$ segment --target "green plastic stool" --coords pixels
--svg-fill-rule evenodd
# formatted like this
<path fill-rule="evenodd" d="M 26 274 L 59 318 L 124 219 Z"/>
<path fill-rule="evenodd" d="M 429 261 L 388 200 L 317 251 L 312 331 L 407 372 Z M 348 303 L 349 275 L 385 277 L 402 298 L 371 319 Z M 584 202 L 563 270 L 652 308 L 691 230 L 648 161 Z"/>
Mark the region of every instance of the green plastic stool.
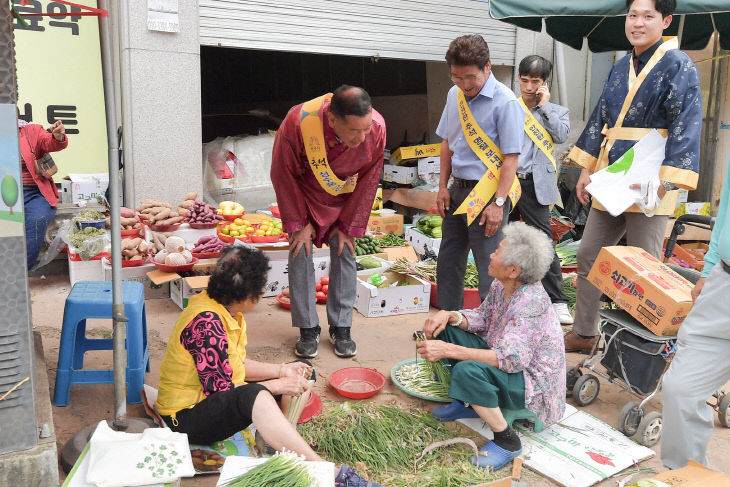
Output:
<path fill-rule="evenodd" d="M 525 408 L 517 410 L 502 409 L 502 413 L 505 419 L 509 426 L 513 426 L 512 425 L 514 421 L 522 419 L 527 420 L 533 423 L 535 432 L 540 433 L 544 428 L 544 424 L 535 414 L 535 413 Z"/>

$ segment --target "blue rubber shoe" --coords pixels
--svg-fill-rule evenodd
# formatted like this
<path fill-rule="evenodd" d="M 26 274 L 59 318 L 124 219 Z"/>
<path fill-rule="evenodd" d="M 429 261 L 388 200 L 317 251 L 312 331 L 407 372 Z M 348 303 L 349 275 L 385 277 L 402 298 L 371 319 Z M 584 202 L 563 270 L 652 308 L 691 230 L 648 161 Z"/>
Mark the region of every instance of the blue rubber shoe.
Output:
<path fill-rule="evenodd" d="M 462 402 L 455 400 L 452 403 L 434 408 L 432 412 L 433 416 L 440 421 L 452 421 L 463 418 L 479 418 L 478 414 L 470 407 L 465 406 Z"/>
<path fill-rule="evenodd" d="M 369 481 L 357 474 L 355 470 L 343 463 L 335 479 L 335 487 L 383 487 L 382 485 L 375 482 Z"/>
<path fill-rule="evenodd" d="M 490 469 L 495 471 L 504 467 L 521 454 L 522 448 L 516 451 L 510 451 L 500 447 L 490 440 L 480 451 L 479 456 L 472 456 L 469 462 L 473 465 L 483 469 Z"/>

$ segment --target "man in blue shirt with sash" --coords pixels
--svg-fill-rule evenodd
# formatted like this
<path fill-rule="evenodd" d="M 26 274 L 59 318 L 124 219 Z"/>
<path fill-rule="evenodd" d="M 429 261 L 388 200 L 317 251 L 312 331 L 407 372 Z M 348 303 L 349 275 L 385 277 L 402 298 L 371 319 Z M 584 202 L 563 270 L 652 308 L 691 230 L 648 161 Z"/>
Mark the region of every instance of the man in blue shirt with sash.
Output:
<path fill-rule="evenodd" d="M 506 224 L 509 211 L 519 197 L 519 184 L 515 177 L 523 139 L 524 112 L 512 91 L 497 80 L 491 71 L 488 45 L 480 35 L 464 35 L 452 41 L 445 57 L 449 65 L 451 79 L 455 86 L 450 89 L 442 116 L 436 132 L 442 139 L 440 180 L 437 203 L 439 213 L 444 219 L 442 226 L 443 235 L 438 258 L 437 272 L 439 308 L 446 310 L 457 310 L 463 307 L 464 279 L 468 253 L 472 251 L 479 274 L 479 293 L 483 300 L 487 295 L 492 279 L 488 274 L 491 253 L 495 251 L 502 238 L 501 228 Z M 452 174 L 454 179 L 451 189 L 446 187 Z"/>

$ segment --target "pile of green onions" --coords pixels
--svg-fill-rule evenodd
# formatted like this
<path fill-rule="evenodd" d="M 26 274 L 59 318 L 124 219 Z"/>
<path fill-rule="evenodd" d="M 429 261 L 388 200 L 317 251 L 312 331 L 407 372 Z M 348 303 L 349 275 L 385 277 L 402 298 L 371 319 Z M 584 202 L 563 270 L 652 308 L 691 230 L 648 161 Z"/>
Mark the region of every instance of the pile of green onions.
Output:
<path fill-rule="evenodd" d="M 283 452 L 272 457 L 248 471 L 225 483 L 223 486 L 228 487 L 310 487 L 314 481 L 302 459 L 294 453 L 290 452 Z"/>
<path fill-rule="evenodd" d="M 563 266 L 573 265 L 577 265 L 577 260 L 576 255 L 580 242 L 576 242 L 571 239 L 567 239 L 569 240 L 562 241 L 555 245 L 555 250 Z"/>
<path fill-rule="evenodd" d="M 402 385 L 410 391 L 424 396 L 442 399 L 447 399 L 450 385 L 450 373 L 445 365 L 441 361 L 431 362 L 424 360 L 419 360 L 413 363 L 401 366 L 396 372 L 395 375 Z"/>
<path fill-rule="evenodd" d="M 345 402 L 329 408 L 309 422 L 298 427 L 304 439 L 324 458 L 337 464 L 342 463 L 355 466 L 362 472 L 366 472 L 371 479 L 390 487 L 432 487 L 465 485 L 476 485 L 496 478 L 490 473 L 470 465 L 468 459 L 473 453 L 469 448 L 459 445 L 434 450 L 418 462 L 414 471 L 415 461 L 425 448 L 435 442 L 450 439 L 455 436 L 474 435 L 469 429 L 455 435 L 447 425 L 436 420 L 430 413 L 417 410 L 408 411 L 402 408 L 388 405 L 356 404 Z"/>

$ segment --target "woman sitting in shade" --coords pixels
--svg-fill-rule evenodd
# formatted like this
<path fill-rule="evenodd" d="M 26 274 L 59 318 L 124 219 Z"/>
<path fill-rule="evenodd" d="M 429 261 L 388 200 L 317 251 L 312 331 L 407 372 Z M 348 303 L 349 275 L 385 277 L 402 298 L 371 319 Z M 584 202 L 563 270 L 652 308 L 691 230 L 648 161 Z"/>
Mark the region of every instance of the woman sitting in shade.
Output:
<path fill-rule="evenodd" d="M 210 278 L 207 290 L 191 298 L 173 328 L 160 369 L 159 393 L 155 406 L 165 422 L 173 431 L 187 434 L 190 443 L 206 445 L 225 439 L 253 424 L 266 442 L 277 451 L 293 451 L 311 461 L 321 460 L 284 415 L 291 398 L 308 392 L 312 388 L 306 377 L 314 374 L 311 365 L 300 361 L 277 364 L 255 361 L 246 356 L 247 326 L 242 314 L 253 309 L 260 300 L 267 280 L 268 258 L 255 249 L 230 245 L 221 255 Z M 367 481 L 345 464 L 339 468 L 335 481 L 336 487 L 379 487 L 376 483 Z"/>
<path fill-rule="evenodd" d="M 557 422 L 563 415 L 565 404 L 565 356 L 562 330 L 549 298 L 540 281 L 550 266 L 554 252 L 552 243 L 544 233 L 521 222 L 507 224 L 504 230 L 504 238 L 492 256 L 488 272 L 494 279 L 487 297 L 478 309 L 457 311 L 440 311 L 426 320 L 423 330 L 428 340 L 418 343 L 418 351 L 428 362 L 444 359 L 452 365 L 449 395 L 455 402 L 434 409 L 433 414 L 438 420 L 449 421 L 461 418 L 479 417 L 485 421 L 494 433 L 494 440 L 488 442 L 470 462 L 482 468 L 500 469 L 521 453 L 521 440 L 504 419 L 501 409 L 520 410 L 526 408 L 532 412 L 546 425 Z"/>

